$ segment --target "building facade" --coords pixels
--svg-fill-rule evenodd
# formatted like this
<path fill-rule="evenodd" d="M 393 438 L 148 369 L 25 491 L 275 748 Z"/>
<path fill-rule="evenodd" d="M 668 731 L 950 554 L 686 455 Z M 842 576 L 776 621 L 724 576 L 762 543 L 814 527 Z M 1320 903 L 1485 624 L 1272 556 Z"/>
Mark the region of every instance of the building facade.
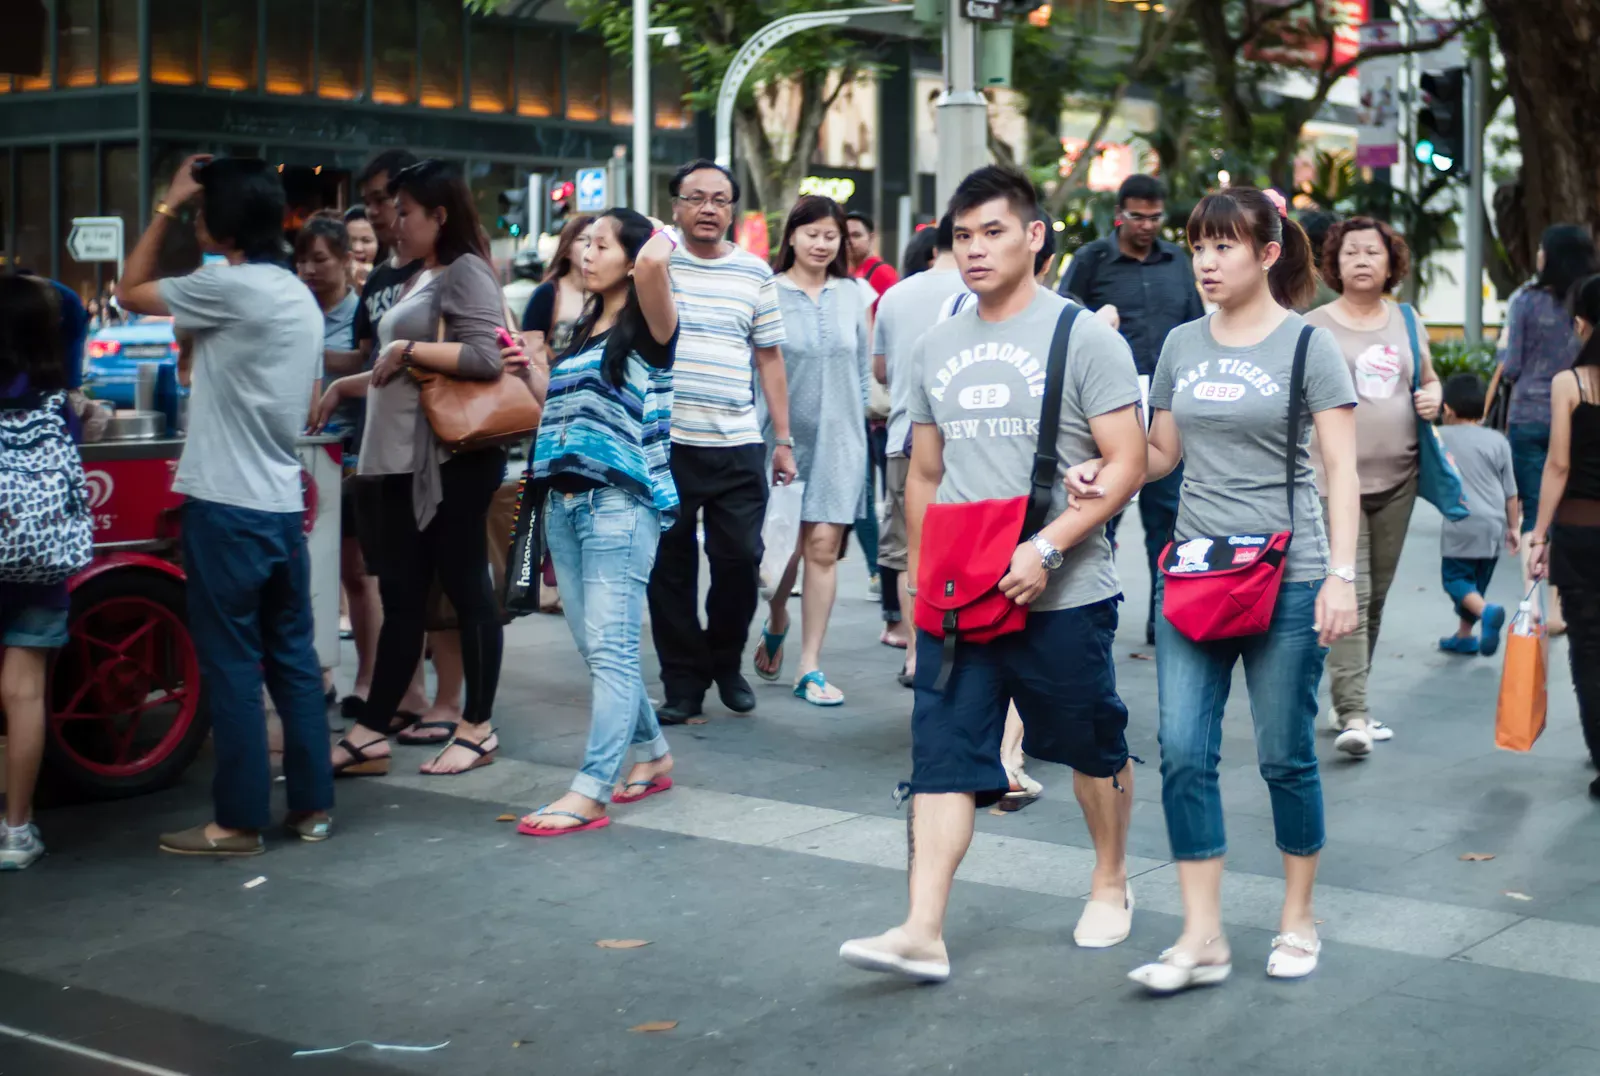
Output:
<path fill-rule="evenodd" d="M 75 262 L 65 245 L 75 216 L 119 216 L 130 246 L 179 161 L 195 152 L 257 156 L 282 166 L 292 217 L 351 203 L 353 174 L 378 150 L 397 146 L 459 163 L 477 195 L 481 216 L 494 236 L 499 191 L 525 186 L 530 172 L 570 179 L 577 168 L 602 165 L 630 141 L 634 114 L 629 65 L 608 53 L 600 36 L 582 32 L 561 4 L 518 0 L 490 18 L 465 11 L 460 0 L 48 0 L 44 72 L 38 76 L 0 75 L 0 250 L 7 264 L 54 276 L 88 296 L 109 284 L 114 265 Z M 665 177 L 697 147 L 681 74 L 670 61 L 652 65 L 652 163 L 659 211 L 664 208 Z"/>

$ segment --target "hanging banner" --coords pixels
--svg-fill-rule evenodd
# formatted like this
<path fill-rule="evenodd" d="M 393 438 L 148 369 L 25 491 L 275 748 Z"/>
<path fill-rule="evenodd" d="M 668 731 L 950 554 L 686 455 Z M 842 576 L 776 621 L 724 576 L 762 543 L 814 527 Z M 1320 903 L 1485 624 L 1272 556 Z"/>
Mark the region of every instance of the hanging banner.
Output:
<path fill-rule="evenodd" d="M 1243 54 L 1252 61 L 1316 70 L 1327 66 L 1336 66 L 1354 59 L 1360 52 L 1359 28 L 1367 21 L 1369 0 L 1317 0 L 1324 25 L 1332 28 L 1331 37 L 1318 32 L 1317 22 L 1305 12 L 1294 12 L 1273 20 L 1263 32 L 1261 41 L 1247 44 Z M 1257 0 L 1263 6 L 1276 7 L 1303 6 L 1300 0 Z"/>
<path fill-rule="evenodd" d="M 1359 101 L 1357 109 L 1357 141 L 1356 164 L 1362 168 L 1392 167 L 1400 163 L 1398 122 L 1404 61 L 1400 55 L 1371 57 L 1363 62 L 1359 71 Z M 1399 26 L 1394 21 L 1374 21 L 1360 27 L 1359 43 L 1362 50 L 1400 45 Z"/>

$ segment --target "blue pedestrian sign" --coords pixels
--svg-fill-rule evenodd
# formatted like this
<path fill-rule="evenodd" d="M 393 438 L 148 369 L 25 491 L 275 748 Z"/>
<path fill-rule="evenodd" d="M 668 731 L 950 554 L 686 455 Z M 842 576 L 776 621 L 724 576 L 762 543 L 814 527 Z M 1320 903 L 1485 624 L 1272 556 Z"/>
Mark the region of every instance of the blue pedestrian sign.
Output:
<path fill-rule="evenodd" d="M 591 213 L 603 211 L 607 208 L 607 178 L 606 169 L 602 167 L 578 169 L 576 175 L 576 210 L 581 213 Z"/>

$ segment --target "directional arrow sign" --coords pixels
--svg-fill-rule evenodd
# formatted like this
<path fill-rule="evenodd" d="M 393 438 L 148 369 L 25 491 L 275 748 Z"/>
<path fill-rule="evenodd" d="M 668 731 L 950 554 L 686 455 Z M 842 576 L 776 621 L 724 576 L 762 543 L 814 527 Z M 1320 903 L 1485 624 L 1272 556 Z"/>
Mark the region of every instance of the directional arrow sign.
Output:
<path fill-rule="evenodd" d="M 969 20 L 976 21 L 996 22 L 1001 20 L 998 0 L 964 0 L 963 9 L 965 15 Z"/>
<path fill-rule="evenodd" d="M 68 253 L 78 262 L 120 262 L 123 256 L 124 244 L 124 226 L 122 217 L 79 217 L 72 220 L 72 226 L 67 242 Z"/>
<path fill-rule="evenodd" d="M 576 175 L 576 210 L 581 213 L 591 213 L 603 211 L 607 208 L 607 182 L 606 169 L 602 167 L 578 169 Z"/>

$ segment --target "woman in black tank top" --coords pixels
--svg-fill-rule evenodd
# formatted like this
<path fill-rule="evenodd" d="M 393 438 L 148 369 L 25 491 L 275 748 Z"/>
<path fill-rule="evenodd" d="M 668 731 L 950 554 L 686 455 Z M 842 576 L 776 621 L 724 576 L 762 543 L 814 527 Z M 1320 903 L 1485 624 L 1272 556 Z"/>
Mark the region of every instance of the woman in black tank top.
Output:
<path fill-rule="evenodd" d="M 1536 579 L 1548 575 L 1551 585 L 1560 589 L 1569 633 L 1569 654 L 1582 727 L 1593 763 L 1600 769 L 1600 338 L 1594 331 L 1600 323 L 1600 275 L 1590 276 L 1575 286 L 1570 305 L 1583 347 L 1571 370 L 1557 374 L 1552 383 L 1552 418 L 1550 448 L 1543 474 L 1538 518 L 1529 540 L 1531 548 L 1530 572 Z M 1590 784 L 1590 795 L 1600 799 L 1599 776 Z"/>

